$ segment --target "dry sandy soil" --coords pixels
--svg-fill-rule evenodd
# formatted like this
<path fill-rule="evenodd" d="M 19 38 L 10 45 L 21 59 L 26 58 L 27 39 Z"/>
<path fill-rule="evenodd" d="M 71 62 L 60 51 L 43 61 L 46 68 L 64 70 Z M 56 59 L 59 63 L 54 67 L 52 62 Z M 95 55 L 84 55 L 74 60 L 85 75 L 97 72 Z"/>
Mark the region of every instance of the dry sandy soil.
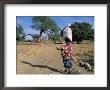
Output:
<path fill-rule="evenodd" d="M 37 44 L 35 45 L 17 45 L 17 51 L 16 66 L 17 66 L 16 69 L 17 69 L 16 72 L 18 74 L 67 74 L 64 70 L 62 59 L 60 52 L 60 50 L 58 50 L 57 51 L 56 46 L 60 46 L 62 44 Z M 94 68 L 94 44 L 72 44 L 73 46 L 73 52 L 74 56 L 77 60 L 81 60 L 87 62 L 91 64 L 92 68 Z M 71 74 L 94 74 L 94 70 L 92 73 L 92 71 L 88 71 L 83 67 L 79 66 L 76 64 L 74 64 L 75 70 L 71 69 Z M 77 69 L 81 70 L 79 71 L 81 72 L 77 72 Z"/>

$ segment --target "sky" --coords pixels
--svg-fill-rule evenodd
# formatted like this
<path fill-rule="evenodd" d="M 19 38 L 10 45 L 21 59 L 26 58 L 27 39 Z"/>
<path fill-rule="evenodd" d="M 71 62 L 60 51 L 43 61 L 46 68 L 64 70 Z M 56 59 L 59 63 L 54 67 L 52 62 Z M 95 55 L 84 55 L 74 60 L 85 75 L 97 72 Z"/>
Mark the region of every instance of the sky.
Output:
<path fill-rule="evenodd" d="M 48 16 L 55 21 L 58 26 L 62 29 L 68 24 L 71 24 L 75 22 L 86 22 L 91 24 L 91 26 L 92 24 L 94 29 L 94 16 Z M 25 33 L 27 34 L 31 33 L 29 34 L 34 34 L 37 32 L 31 28 L 32 24 L 32 20 L 33 16 L 17 16 L 16 19 L 16 23 L 22 25 L 23 28 Z M 27 38 L 32 38 L 28 36 Z"/>

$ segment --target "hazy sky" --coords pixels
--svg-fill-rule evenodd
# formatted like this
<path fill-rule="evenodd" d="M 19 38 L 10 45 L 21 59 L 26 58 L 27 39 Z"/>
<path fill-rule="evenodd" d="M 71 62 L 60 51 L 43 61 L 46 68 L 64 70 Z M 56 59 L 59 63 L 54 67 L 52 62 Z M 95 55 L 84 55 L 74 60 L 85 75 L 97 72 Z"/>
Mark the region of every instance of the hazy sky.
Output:
<path fill-rule="evenodd" d="M 92 24 L 94 29 L 94 16 L 50 16 L 50 18 L 54 20 L 58 26 L 62 29 L 63 28 L 69 23 L 70 24 L 76 22 L 86 22 L 91 24 L 91 26 Z M 26 34 L 29 33 L 33 34 L 37 32 L 35 31 L 31 28 L 32 22 L 32 18 L 34 17 L 30 16 L 17 16 L 16 19 L 17 24 L 19 24 L 23 26 L 24 30 L 24 31 Z"/>

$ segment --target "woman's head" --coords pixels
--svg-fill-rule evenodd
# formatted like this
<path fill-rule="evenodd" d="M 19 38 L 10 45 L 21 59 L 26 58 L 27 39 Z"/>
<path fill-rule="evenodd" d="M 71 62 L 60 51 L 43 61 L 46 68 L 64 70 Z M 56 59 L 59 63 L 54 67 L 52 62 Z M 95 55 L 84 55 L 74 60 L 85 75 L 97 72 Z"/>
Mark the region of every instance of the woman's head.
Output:
<path fill-rule="evenodd" d="M 67 38 L 65 38 L 65 42 L 68 43 L 72 42 Z"/>

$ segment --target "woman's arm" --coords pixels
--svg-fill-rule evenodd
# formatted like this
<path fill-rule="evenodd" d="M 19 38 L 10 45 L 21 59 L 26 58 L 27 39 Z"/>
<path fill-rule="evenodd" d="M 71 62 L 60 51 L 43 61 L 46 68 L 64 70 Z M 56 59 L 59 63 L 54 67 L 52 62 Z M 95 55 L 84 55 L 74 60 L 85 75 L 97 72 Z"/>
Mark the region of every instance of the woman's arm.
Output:
<path fill-rule="evenodd" d="M 75 62 L 77 62 L 77 60 L 71 53 L 71 59 Z"/>

